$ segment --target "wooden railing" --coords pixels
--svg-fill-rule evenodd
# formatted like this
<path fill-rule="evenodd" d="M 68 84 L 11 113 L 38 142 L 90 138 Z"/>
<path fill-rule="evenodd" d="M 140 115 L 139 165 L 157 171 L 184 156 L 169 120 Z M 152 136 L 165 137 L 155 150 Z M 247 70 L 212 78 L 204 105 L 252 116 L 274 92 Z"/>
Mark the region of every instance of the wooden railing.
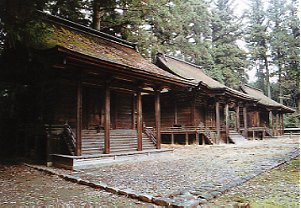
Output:
<path fill-rule="evenodd" d="M 147 136 L 147 137 L 151 139 L 152 142 L 156 145 L 157 145 L 157 141 L 154 131 L 155 130 L 151 127 L 144 127 L 144 132 Z"/>
<path fill-rule="evenodd" d="M 68 124 L 65 124 L 64 127 L 64 129 L 61 135 L 61 136 L 65 142 L 68 148 L 69 152 L 71 155 L 75 155 L 76 142 L 75 135 L 71 128 Z"/>
<path fill-rule="evenodd" d="M 203 132 L 204 134 L 211 143 L 212 144 L 216 143 L 217 142 L 213 140 L 217 140 L 216 139 L 212 131 L 203 124 L 205 123 L 200 122 L 200 125 L 199 125 L 203 130 Z"/>

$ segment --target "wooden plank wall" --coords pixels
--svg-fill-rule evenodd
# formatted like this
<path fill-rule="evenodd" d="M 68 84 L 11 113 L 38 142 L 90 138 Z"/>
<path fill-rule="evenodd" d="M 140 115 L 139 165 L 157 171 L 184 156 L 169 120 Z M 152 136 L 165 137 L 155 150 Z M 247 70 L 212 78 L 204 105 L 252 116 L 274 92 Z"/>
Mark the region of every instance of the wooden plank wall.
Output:
<path fill-rule="evenodd" d="M 143 121 L 147 127 L 154 127 L 155 125 L 155 117 L 154 100 L 154 96 L 152 95 L 145 95 L 143 96 L 142 97 L 142 107 Z M 164 110 L 161 107 L 161 122 L 163 118 L 164 119 L 162 116 Z M 161 103 L 164 102 L 161 98 Z"/>
<path fill-rule="evenodd" d="M 133 94 L 127 93 L 118 92 L 114 92 L 112 93 L 111 102 L 112 109 L 111 113 L 112 121 L 112 126 L 117 129 L 131 129 L 132 127 L 132 123 L 133 115 L 132 117 L 133 99 Z"/>
<path fill-rule="evenodd" d="M 102 88 L 101 88 L 84 87 L 83 92 L 83 128 L 92 128 L 98 125 L 103 125 L 103 121 L 102 117 L 104 116 L 103 114 L 103 110 L 102 110 L 104 103 L 103 96 L 104 98 L 104 92 Z"/>
<path fill-rule="evenodd" d="M 165 98 L 161 98 L 161 127 L 170 127 L 174 125 L 175 123 L 175 102 L 172 101 L 172 100 Z"/>
<path fill-rule="evenodd" d="M 76 86 L 67 81 L 62 81 L 58 84 L 60 85 L 58 95 L 57 101 L 58 101 L 55 107 L 55 114 L 53 122 L 53 124 L 63 124 L 67 121 L 72 127 L 76 127 L 76 106 L 77 90 Z"/>

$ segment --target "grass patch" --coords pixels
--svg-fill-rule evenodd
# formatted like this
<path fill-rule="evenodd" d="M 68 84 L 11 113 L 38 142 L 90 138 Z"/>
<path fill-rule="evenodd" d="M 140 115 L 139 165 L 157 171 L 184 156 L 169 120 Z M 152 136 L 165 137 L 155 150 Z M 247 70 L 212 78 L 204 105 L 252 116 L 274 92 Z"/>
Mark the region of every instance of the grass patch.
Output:
<path fill-rule="evenodd" d="M 246 183 L 240 186 L 233 189 L 217 199 L 211 205 L 224 205 L 232 203 L 249 203 L 252 208 L 288 208 L 286 207 L 294 208 L 298 208 L 300 205 L 299 187 L 300 173 L 300 158 L 295 158 L 297 159 L 292 160 L 286 164 L 280 166 L 270 171 L 252 179 Z"/>

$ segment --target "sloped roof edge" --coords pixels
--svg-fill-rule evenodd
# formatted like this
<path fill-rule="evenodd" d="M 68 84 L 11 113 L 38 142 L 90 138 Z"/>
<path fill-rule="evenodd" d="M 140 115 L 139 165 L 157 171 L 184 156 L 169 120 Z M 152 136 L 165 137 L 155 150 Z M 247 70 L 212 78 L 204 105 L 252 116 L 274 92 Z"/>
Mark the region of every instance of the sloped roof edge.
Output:
<path fill-rule="evenodd" d="M 258 97 L 258 103 L 264 106 L 274 108 L 279 109 L 279 108 L 287 112 L 291 113 L 295 112 L 295 110 L 291 108 L 277 102 L 273 100 L 265 95 L 264 95 L 263 91 L 254 87 L 244 84 L 243 83 L 240 87 L 241 90 L 245 93 L 254 97 Z"/>
<path fill-rule="evenodd" d="M 109 34 L 104 33 L 95 29 L 85 26 L 57 16 L 50 14 L 44 12 L 39 10 L 36 10 L 36 14 L 41 17 L 45 20 L 52 22 L 54 22 L 57 24 L 62 24 L 62 25 L 70 27 L 75 30 L 79 30 L 80 32 L 84 32 L 90 35 L 96 36 L 105 39 L 112 41 L 113 41 L 116 43 L 121 44 L 124 46 L 131 47 L 129 48 L 137 49 L 137 44 L 125 40 Z"/>

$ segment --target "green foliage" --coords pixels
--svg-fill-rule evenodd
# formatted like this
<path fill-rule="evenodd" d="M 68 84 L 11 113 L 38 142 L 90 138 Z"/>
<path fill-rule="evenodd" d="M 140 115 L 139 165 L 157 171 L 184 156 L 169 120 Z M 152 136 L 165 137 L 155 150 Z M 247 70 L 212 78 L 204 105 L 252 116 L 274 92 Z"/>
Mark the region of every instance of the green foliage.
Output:
<path fill-rule="evenodd" d="M 239 18 L 234 15 L 232 5 L 233 1 L 225 0 L 216 0 L 213 7 L 212 12 L 211 22 L 212 40 L 212 55 L 214 63 L 211 70 L 216 72 L 210 73 L 213 75 L 220 75 L 215 79 L 221 79 L 221 81 L 228 86 L 233 87 L 237 86 L 241 82 L 246 82 L 247 78 L 245 70 L 248 64 L 246 60 L 246 53 L 238 46 L 237 41 L 242 38 L 241 23 L 239 22 Z"/>

